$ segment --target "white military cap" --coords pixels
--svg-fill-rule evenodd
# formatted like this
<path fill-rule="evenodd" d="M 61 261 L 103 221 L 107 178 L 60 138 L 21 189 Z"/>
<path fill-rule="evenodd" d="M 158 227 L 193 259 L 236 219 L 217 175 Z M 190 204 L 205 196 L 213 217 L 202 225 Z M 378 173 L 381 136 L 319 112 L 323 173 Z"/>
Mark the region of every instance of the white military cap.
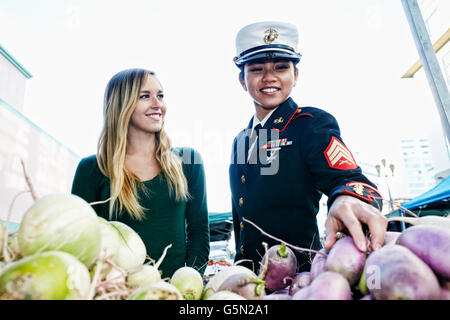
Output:
<path fill-rule="evenodd" d="M 236 37 L 236 56 L 234 59 L 235 64 L 239 67 L 247 62 L 258 59 L 273 58 L 287 58 L 292 60 L 296 63 L 300 61 L 301 54 L 297 52 L 298 38 L 298 32 L 296 26 L 290 23 L 273 21 L 268 21 L 250 24 L 244 27 L 239 31 Z"/>

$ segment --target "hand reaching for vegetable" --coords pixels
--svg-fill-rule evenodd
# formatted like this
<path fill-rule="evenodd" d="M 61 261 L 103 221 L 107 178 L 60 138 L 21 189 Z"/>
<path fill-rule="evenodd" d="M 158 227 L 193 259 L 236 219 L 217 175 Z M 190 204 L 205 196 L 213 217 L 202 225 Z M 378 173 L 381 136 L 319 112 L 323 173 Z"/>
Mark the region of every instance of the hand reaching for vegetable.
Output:
<path fill-rule="evenodd" d="M 362 227 L 362 223 L 367 225 L 371 234 L 370 243 L 371 250 L 375 251 L 383 245 L 388 222 L 381 212 L 374 207 L 354 197 L 345 195 L 339 195 L 334 201 L 329 210 L 328 216 L 325 223 L 326 233 L 326 239 L 324 245 L 325 249 L 330 250 L 336 241 L 336 233 L 346 228 L 349 232 L 359 250 L 365 252 L 367 249 L 365 236 Z"/>

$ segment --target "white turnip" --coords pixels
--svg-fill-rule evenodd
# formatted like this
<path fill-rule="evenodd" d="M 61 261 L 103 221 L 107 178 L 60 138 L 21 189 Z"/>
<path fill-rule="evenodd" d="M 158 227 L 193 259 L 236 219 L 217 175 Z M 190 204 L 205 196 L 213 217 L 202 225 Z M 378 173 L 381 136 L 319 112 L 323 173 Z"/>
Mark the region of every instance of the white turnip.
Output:
<path fill-rule="evenodd" d="M 225 290 L 227 291 L 219 291 L 213 294 L 206 299 L 208 300 L 248 300 L 243 297 L 239 295 L 236 293 L 229 291 Z"/>
<path fill-rule="evenodd" d="M 400 245 L 394 244 L 390 244 L 379 249 L 371 253 L 368 257 L 364 269 L 367 287 L 372 295 L 376 300 L 428 300 L 439 299 L 441 293 L 437 278 L 429 266 L 408 249 Z"/>
<path fill-rule="evenodd" d="M 402 233 L 397 239 L 396 243 L 409 249 L 430 267 L 438 276 L 447 280 L 450 280 L 450 229 L 443 228 L 429 225 L 422 225 L 418 226 L 413 226 L 406 229 Z"/>

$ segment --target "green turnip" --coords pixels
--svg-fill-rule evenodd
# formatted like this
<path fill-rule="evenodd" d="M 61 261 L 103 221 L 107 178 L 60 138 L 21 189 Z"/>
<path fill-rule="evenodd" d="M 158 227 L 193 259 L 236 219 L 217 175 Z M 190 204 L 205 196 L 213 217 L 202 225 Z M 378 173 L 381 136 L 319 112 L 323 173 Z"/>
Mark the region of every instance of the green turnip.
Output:
<path fill-rule="evenodd" d="M 133 292 L 133 293 L 128 296 L 127 300 L 183 300 L 183 297 L 179 290 L 173 285 L 162 280 L 157 282 L 156 282 L 146 286 L 140 287 Z"/>
<path fill-rule="evenodd" d="M 450 280 L 450 229 L 428 225 L 421 225 L 419 226 L 413 226 L 406 229 L 402 233 L 397 239 L 396 243 L 409 249 L 430 267 L 438 276 L 447 280 Z"/>
<path fill-rule="evenodd" d="M 64 300 L 87 299 L 90 287 L 90 276 L 87 267 L 72 255 L 65 252 L 57 251 L 48 251 L 25 257 L 9 264 L 5 267 L 0 276 L 0 299 L 39 300 Z"/>
<path fill-rule="evenodd" d="M 420 300 L 439 299 L 441 293 L 437 278 L 429 266 L 408 249 L 403 246 L 395 244 L 390 244 L 379 249 L 371 253 L 367 258 L 364 269 L 367 287 L 372 295 L 376 300 L 398 300 L 402 299 L 415 300 Z"/>
<path fill-rule="evenodd" d="M 177 287 L 183 296 L 184 300 L 200 300 L 203 290 L 203 279 L 198 271 L 191 267 L 185 266 L 177 269 L 170 279 L 170 283 Z"/>
<path fill-rule="evenodd" d="M 21 256 L 29 256 L 40 252 L 57 250 L 66 252 L 72 254 L 89 268 L 93 265 L 99 256 L 101 247 L 101 234 L 99 221 L 95 212 L 87 202 L 78 196 L 70 194 L 55 194 L 45 196 L 39 199 L 25 212 L 18 231 L 18 240 Z"/>

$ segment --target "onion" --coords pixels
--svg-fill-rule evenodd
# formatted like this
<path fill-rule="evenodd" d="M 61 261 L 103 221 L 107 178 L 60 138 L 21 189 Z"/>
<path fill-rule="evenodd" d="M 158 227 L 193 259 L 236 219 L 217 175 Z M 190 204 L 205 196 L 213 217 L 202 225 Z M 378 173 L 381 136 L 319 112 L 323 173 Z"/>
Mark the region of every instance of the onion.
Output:
<path fill-rule="evenodd" d="M 13 299 L 50 300 L 63 300 L 86 299 L 88 295 L 90 286 L 90 275 L 86 266 L 73 256 L 65 252 L 57 251 L 48 251 L 20 259 L 7 265 L 2 272 L 0 276 L 0 299 L 5 299 L 9 300 Z"/>
<path fill-rule="evenodd" d="M 248 300 L 238 294 L 227 290 L 223 291 L 219 291 L 211 295 L 207 300 Z"/>
<path fill-rule="evenodd" d="M 18 239 L 21 256 L 29 256 L 40 252 L 57 250 L 66 252 L 72 254 L 89 268 L 94 264 L 100 253 L 101 241 L 101 235 L 99 223 L 96 213 L 86 201 L 76 195 L 68 194 L 55 194 L 45 196 L 36 201 L 25 213 L 20 225 L 18 232 Z"/>
<path fill-rule="evenodd" d="M 130 287 L 135 288 L 151 284 L 157 282 L 161 280 L 161 274 L 159 270 L 154 266 L 145 264 L 141 266 L 135 271 L 128 274 L 126 282 Z"/>
<path fill-rule="evenodd" d="M 141 238 L 132 228 L 125 224 L 121 222 L 117 221 L 108 221 L 114 228 L 118 232 L 119 238 L 119 249 L 117 255 L 112 260 L 121 268 L 127 271 L 135 269 L 144 263 L 147 254 L 145 245 Z"/>
<path fill-rule="evenodd" d="M 162 280 L 155 283 L 145 286 L 136 289 L 133 293 L 128 296 L 127 300 L 183 300 L 183 297 L 179 290 L 173 285 Z"/>
<path fill-rule="evenodd" d="M 179 289 L 185 300 L 200 300 L 203 290 L 203 279 L 198 271 L 191 267 L 185 266 L 177 269 L 170 279 L 170 283 Z"/>
<path fill-rule="evenodd" d="M 240 273 L 245 273 L 256 278 L 256 274 L 251 270 L 243 266 L 233 265 L 222 270 L 215 274 L 209 281 L 205 287 L 204 293 L 202 299 L 206 300 L 212 295 L 217 292 L 221 284 L 229 277 L 235 274 Z"/>

